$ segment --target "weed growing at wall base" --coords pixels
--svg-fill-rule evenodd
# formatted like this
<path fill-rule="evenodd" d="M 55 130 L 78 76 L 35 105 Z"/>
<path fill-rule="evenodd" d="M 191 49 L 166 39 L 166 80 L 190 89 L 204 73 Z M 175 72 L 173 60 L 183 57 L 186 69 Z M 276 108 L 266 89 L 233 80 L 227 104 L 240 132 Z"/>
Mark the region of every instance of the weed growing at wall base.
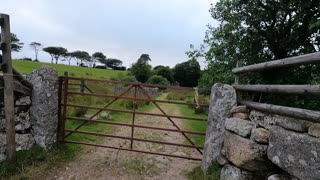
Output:
<path fill-rule="evenodd" d="M 220 179 L 219 175 L 220 177 L 221 166 L 216 162 L 214 162 L 208 169 L 206 173 L 204 173 L 201 169 L 201 167 L 197 167 L 195 168 L 191 171 L 186 174 L 188 178 L 188 179 L 193 180 L 218 180 Z"/>

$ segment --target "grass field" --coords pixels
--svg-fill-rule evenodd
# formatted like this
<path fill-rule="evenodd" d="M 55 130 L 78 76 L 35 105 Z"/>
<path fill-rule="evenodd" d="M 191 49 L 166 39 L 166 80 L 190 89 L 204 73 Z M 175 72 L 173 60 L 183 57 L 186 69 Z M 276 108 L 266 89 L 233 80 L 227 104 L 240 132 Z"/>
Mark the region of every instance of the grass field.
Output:
<path fill-rule="evenodd" d="M 122 71 L 105 69 L 101 69 L 85 67 L 72 66 L 60 64 L 54 64 L 39 62 L 30 61 L 18 60 L 13 60 L 13 67 L 14 67 L 20 72 L 24 74 L 26 74 L 32 72 L 32 71 L 45 65 L 46 66 L 50 66 L 56 68 L 59 74 L 60 75 L 64 75 L 63 74 L 66 70 L 68 72 L 70 76 L 80 77 L 93 78 L 103 79 L 121 76 L 121 75 L 124 76 L 128 74 L 127 71 Z"/>

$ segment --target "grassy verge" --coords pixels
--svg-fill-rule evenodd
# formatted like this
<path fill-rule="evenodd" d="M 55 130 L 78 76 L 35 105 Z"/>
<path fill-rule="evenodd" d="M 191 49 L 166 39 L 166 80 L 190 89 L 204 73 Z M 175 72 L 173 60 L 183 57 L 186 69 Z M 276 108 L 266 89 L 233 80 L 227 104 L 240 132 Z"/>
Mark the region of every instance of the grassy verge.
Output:
<path fill-rule="evenodd" d="M 58 167 L 67 161 L 73 159 L 80 150 L 79 146 L 75 145 L 67 144 L 62 144 L 64 145 L 59 145 L 55 147 L 49 151 L 47 151 L 43 148 L 39 146 L 33 146 L 30 150 L 22 151 L 17 151 L 17 162 L 13 164 L 5 161 L 0 162 L 0 179 L 30 179 L 34 172 L 38 172 L 38 173 L 49 170 L 54 166 Z"/>
<path fill-rule="evenodd" d="M 105 69 L 101 69 L 85 67 L 81 67 L 68 65 L 58 64 L 54 64 L 39 62 L 30 61 L 18 60 L 13 60 L 13 67 L 14 67 L 20 72 L 24 74 L 32 72 L 32 71 L 45 65 L 50 66 L 56 68 L 60 76 L 61 75 L 66 71 L 69 72 L 70 77 L 71 76 L 81 77 L 92 78 L 97 78 L 102 79 L 116 77 L 120 76 L 124 76 L 128 74 L 127 71 L 122 71 Z"/>
<path fill-rule="evenodd" d="M 221 167 L 218 163 L 213 163 L 208 169 L 206 173 L 203 172 L 200 167 L 197 167 L 195 168 L 191 171 L 186 174 L 188 178 L 188 179 L 193 180 L 218 180 L 220 179 L 220 175 Z"/>
<path fill-rule="evenodd" d="M 191 180 L 219 180 L 220 173 L 221 167 L 218 163 L 214 163 L 207 169 L 209 170 L 205 173 L 201 170 L 200 166 L 195 168 L 192 170 L 186 173 L 187 178 Z M 184 128 L 187 130 L 199 132 L 206 132 L 206 121 L 200 122 L 202 121 L 191 121 L 193 120 L 187 121 L 188 120 L 184 121 Z M 207 118 L 207 114 L 196 114 L 194 109 L 187 106 L 178 106 L 179 109 L 182 115 L 188 117 L 203 118 L 203 119 Z M 195 144 L 199 146 L 203 146 L 204 144 L 205 138 L 204 136 L 196 135 L 188 135 Z"/>

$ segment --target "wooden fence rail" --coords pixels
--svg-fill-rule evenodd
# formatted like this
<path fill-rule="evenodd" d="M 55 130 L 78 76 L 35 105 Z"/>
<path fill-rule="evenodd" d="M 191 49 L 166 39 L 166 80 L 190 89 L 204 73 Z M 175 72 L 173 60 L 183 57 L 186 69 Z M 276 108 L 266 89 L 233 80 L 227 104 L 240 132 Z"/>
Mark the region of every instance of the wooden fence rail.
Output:
<path fill-rule="evenodd" d="M 290 94 L 295 95 L 303 95 L 320 96 L 320 85 L 287 85 L 283 84 L 279 85 L 270 85 L 264 84 L 246 85 L 240 84 L 240 74 L 251 72 L 255 72 L 264 71 L 277 68 L 281 68 L 296 65 L 316 64 L 320 62 L 320 52 L 317 52 L 304 55 L 293 57 L 286 58 L 278 60 L 262 63 L 240 67 L 239 67 L 237 62 L 237 67 L 232 70 L 235 75 L 235 84 L 232 86 L 238 91 L 242 91 L 264 93 Z M 274 105 L 249 101 L 238 100 L 239 104 L 247 105 L 250 108 L 262 111 L 290 117 L 295 118 L 307 120 L 315 122 L 320 122 L 320 111 L 314 111 L 305 109 Z"/>

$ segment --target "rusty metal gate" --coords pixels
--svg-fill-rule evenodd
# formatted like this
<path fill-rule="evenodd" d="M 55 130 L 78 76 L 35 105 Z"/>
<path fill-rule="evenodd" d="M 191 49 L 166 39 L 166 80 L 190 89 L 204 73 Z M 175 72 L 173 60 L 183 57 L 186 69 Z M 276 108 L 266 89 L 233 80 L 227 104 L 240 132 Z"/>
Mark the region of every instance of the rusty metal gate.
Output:
<path fill-rule="evenodd" d="M 93 146 L 100 147 L 158 155 L 195 160 L 201 160 L 203 147 L 195 144 L 190 137 L 192 135 L 205 137 L 205 132 L 198 132 L 186 130 L 182 130 L 178 125 L 175 120 L 180 120 L 201 121 L 206 124 L 206 118 L 182 117 L 184 116 L 169 115 L 158 103 L 164 103 L 203 107 L 208 107 L 208 104 L 202 104 L 197 101 L 189 103 L 182 101 L 165 100 L 156 98 L 156 96 L 171 89 L 177 91 L 190 91 L 195 92 L 198 96 L 198 89 L 183 87 L 158 85 L 115 81 L 109 80 L 89 79 L 70 77 L 66 75 L 59 78 L 59 107 L 58 140 L 63 143 L 70 143 Z M 201 156 L 193 157 L 162 152 L 152 152 L 134 148 L 133 145 L 135 141 L 151 143 L 195 149 Z M 135 129 L 146 129 L 156 131 L 172 132 L 181 134 L 188 143 L 183 143 L 165 142 L 156 140 L 139 138 L 135 137 Z M 99 141 L 90 142 L 79 140 L 73 140 L 68 138 L 74 134 L 78 134 L 95 136 L 121 139 L 130 141 L 130 147 L 116 147 L 105 144 L 98 144 Z M 115 126 L 131 128 L 131 136 L 129 137 L 115 135 L 111 133 L 109 134 L 87 130 L 81 130 L 81 128 L 91 123 L 97 123 L 106 124 L 111 126 Z M 172 124 L 172 128 L 167 128 L 145 125 L 140 125 L 135 123 L 136 115 L 164 117 Z M 100 119 L 99 114 L 103 112 L 116 113 L 124 113 L 132 115 L 131 123 L 114 120 L 109 120 L 108 118 Z M 142 102 L 152 104 L 158 109 L 159 113 L 142 112 L 137 109 L 137 104 Z M 115 108 L 111 106 L 118 101 L 122 101 L 130 102 L 130 110 Z M 93 97 L 95 101 L 99 101 L 102 107 L 89 105 L 86 100 L 79 100 L 85 97 Z M 69 111 L 75 110 L 91 111 L 91 115 L 74 115 Z M 78 122 L 70 128 L 66 127 L 69 121 Z M 99 87 L 96 93 L 89 85 L 92 87 Z"/>

